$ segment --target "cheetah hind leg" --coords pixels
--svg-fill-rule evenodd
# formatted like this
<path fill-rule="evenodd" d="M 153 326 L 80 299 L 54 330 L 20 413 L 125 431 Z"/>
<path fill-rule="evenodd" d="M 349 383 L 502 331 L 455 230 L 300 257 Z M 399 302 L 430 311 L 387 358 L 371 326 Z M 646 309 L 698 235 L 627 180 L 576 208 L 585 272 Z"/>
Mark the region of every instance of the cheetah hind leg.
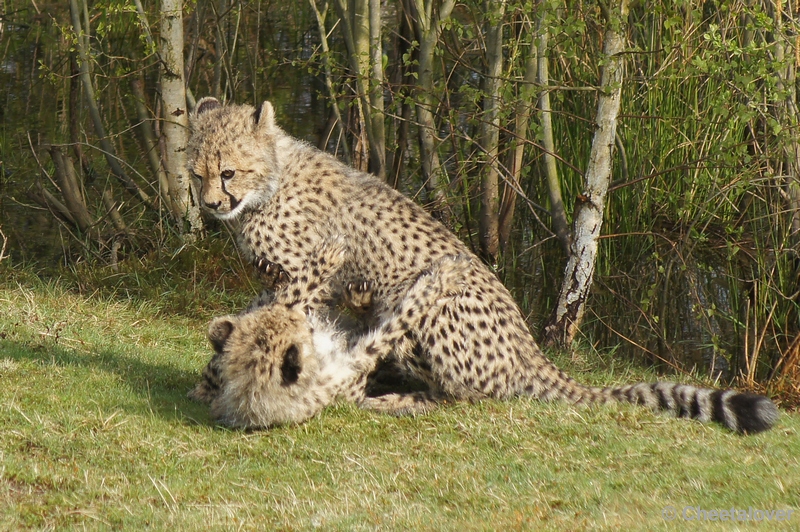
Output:
<path fill-rule="evenodd" d="M 367 397 L 365 391 L 366 375 L 374 369 L 378 361 L 388 356 L 399 343 L 407 342 L 406 334 L 419 328 L 423 320 L 435 312 L 445 303 L 463 292 L 465 285 L 463 271 L 469 266 L 470 258 L 465 256 L 444 258 L 419 277 L 389 317 L 385 318 L 377 330 L 362 337 L 351 353 L 363 378 L 359 380 L 360 388 L 349 397 L 358 403 L 361 408 L 397 415 L 418 414 L 434 409 L 446 399 L 444 395 L 429 391 L 417 391 L 405 393 L 394 393 L 376 397 Z"/>
<path fill-rule="evenodd" d="M 431 411 L 446 401 L 447 397 L 444 395 L 429 391 L 417 391 L 419 392 L 399 393 L 392 393 L 375 397 L 366 397 L 358 403 L 361 408 L 365 409 L 397 416 L 408 415 L 418 415 Z"/>

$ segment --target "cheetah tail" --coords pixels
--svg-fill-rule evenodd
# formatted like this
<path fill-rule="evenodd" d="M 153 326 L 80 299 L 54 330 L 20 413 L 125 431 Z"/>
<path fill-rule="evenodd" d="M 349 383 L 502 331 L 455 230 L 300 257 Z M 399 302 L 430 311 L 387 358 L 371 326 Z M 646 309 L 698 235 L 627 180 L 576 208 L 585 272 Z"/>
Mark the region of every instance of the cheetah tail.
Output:
<path fill-rule="evenodd" d="M 714 421 L 720 423 L 731 430 L 744 434 L 753 434 L 767 430 L 772 427 L 779 417 L 778 409 L 770 399 L 764 396 L 730 390 L 703 388 L 689 385 L 665 382 L 635 384 L 617 388 L 605 388 L 600 392 L 603 396 L 624 402 L 644 405 L 656 410 L 667 411 L 678 417 L 685 417 L 697 419 L 702 422 Z"/>
<path fill-rule="evenodd" d="M 668 382 L 640 383 L 617 387 L 590 387 L 580 384 L 554 365 L 539 369 L 540 380 L 526 386 L 525 391 L 543 400 L 563 400 L 578 404 L 617 402 L 625 402 L 645 406 L 655 410 L 665 411 L 677 417 L 693 418 L 703 422 L 718 422 L 733 431 L 744 434 L 753 434 L 767 430 L 773 426 L 779 417 L 779 411 L 773 402 L 765 396 L 731 390 L 705 388 Z"/>

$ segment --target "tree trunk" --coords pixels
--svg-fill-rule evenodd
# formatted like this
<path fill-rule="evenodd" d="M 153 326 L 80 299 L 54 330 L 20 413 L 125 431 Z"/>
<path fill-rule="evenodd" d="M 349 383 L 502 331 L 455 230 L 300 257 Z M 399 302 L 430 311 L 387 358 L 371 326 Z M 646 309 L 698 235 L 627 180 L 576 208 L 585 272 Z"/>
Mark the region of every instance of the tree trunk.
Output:
<path fill-rule="evenodd" d="M 161 14 L 160 51 L 162 67 L 161 80 L 163 123 L 162 132 L 165 142 L 164 162 L 172 200 L 181 216 L 180 221 L 188 223 L 188 236 L 193 239 L 203 233 L 203 224 L 198 203 L 194 201 L 187 169 L 186 148 L 188 140 L 188 115 L 184 81 L 182 4 L 181 0 L 161 0 Z M 187 228 L 180 222 L 180 230 L 183 234 Z"/>
<path fill-rule="evenodd" d="M 2 239 L 2 246 L 0 249 L 0 261 L 1 263 L 4 259 L 8 258 L 9 255 L 6 254 L 7 243 L 7 239 L 6 235 L 2 232 L 2 227 L 0 227 L 0 239 Z"/>
<path fill-rule="evenodd" d="M 81 85 L 80 70 L 75 52 L 70 54 L 70 64 L 69 103 L 69 136 L 73 151 L 80 167 L 84 170 L 84 175 L 88 175 L 90 168 L 89 162 L 83 151 L 81 140 L 81 115 L 80 111 L 82 98 L 83 89 Z"/>
<path fill-rule="evenodd" d="M 514 215 L 518 190 L 521 190 L 520 184 L 525 150 L 528 138 L 529 125 L 536 92 L 535 87 L 537 80 L 537 64 L 538 52 L 533 31 L 528 28 L 531 38 L 530 49 L 524 61 L 524 67 L 523 82 L 519 85 L 518 98 L 515 107 L 515 127 L 514 148 L 510 155 L 509 169 L 511 183 L 506 183 L 502 197 L 500 219 L 500 241 L 501 249 L 505 249 L 510 236 Z"/>
<path fill-rule="evenodd" d="M 434 111 L 437 106 L 434 97 L 433 66 L 435 49 L 444 23 L 449 17 L 455 4 L 455 0 L 442 0 L 437 15 L 433 11 L 435 0 L 414 0 L 414 20 L 420 40 L 419 49 L 419 62 L 417 74 L 417 100 L 416 105 L 420 144 L 421 166 L 426 188 L 433 201 L 433 212 L 440 218 L 446 218 L 445 214 L 447 209 L 444 191 L 444 173 L 438 155 Z"/>
<path fill-rule="evenodd" d="M 774 52 L 775 62 L 780 65 L 777 78 L 778 89 L 786 92 L 784 103 L 776 108 L 778 121 L 790 134 L 784 135 L 783 146 L 785 165 L 785 180 L 786 194 L 790 219 L 790 235 L 789 242 L 796 252 L 800 252 L 800 143 L 797 138 L 797 129 L 799 122 L 796 95 L 796 69 L 795 62 L 786 60 L 786 55 L 793 56 L 795 52 L 789 36 L 784 29 L 782 9 L 790 10 L 790 20 L 792 6 L 790 2 L 784 7 L 782 2 L 778 1 L 771 6 L 773 15 L 774 27 Z"/>
<path fill-rule="evenodd" d="M 106 211 L 116 230 L 121 233 L 126 233 L 128 229 L 122 217 L 119 212 L 119 204 L 115 201 L 111 187 L 110 186 L 102 191 L 102 200 L 106 209 Z"/>
<path fill-rule="evenodd" d="M 549 76 L 547 50 L 548 42 L 548 25 L 544 11 L 537 22 L 537 58 L 538 82 L 543 89 L 539 98 L 540 116 L 543 138 L 545 171 L 552 219 L 552 227 L 562 246 L 565 255 L 569 256 L 570 240 L 570 234 L 562 197 L 555 154 L 555 145 L 552 126 L 552 114 L 548 87 L 549 83 Z"/>
<path fill-rule="evenodd" d="M 225 55 L 227 51 L 227 33 L 224 28 L 227 24 L 228 0 L 220 0 L 216 6 L 216 34 L 215 51 L 216 55 L 214 63 L 214 73 L 212 87 L 212 93 L 215 98 L 219 99 L 223 99 L 222 80 L 223 76 Z M 162 7 L 162 13 L 164 8 Z"/>
<path fill-rule="evenodd" d="M 381 33 L 382 28 L 381 17 L 381 0 L 369 0 L 369 40 L 371 56 L 372 72 L 370 83 L 370 97 L 372 128 L 373 136 L 370 140 L 370 171 L 385 180 L 387 176 L 386 161 L 385 114 L 383 92 L 384 73 L 383 66 L 383 57 Z"/>
<path fill-rule="evenodd" d="M 386 166 L 391 168 L 388 182 L 392 187 L 397 188 L 405 171 L 406 156 L 408 149 L 410 124 L 412 120 L 413 106 L 410 102 L 409 93 L 408 74 L 413 70 L 411 66 L 412 60 L 415 56 L 415 50 L 411 43 L 415 41 L 414 30 L 411 24 L 411 10 L 408 4 L 409 0 L 401 0 L 397 16 L 397 23 L 399 27 L 393 34 L 394 45 L 391 49 L 393 53 L 390 63 L 396 65 L 390 83 L 394 93 L 394 107 L 397 113 L 391 130 L 394 135 L 394 143 L 395 148 L 390 161 Z"/>
<path fill-rule="evenodd" d="M 174 220 L 180 223 L 183 214 L 172 200 L 170 193 L 170 185 L 159 154 L 159 144 L 152 129 L 152 118 L 145 102 L 144 83 L 140 78 L 134 78 L 131 82 L 131 94 L 137 114 L 138 123 L 136 127 L 152 173 L 156 178 L 159 188 L 159 192 L 163 205 L 166 205 Z"/>
<path fill-rule="evenodd" d="M 82 234 L 87 234 L 91 229 L 94 222 L 87 208 L 81 185 L 77 177 L 74 166 L 70 157 L 62 153 L 59 147 L 55 146 L 50 146 L 49 151 L 54 164 L 56 178 L 60 188 L 64 203 L 71 216 L 69 217 L 75 224 Z"/>
<path fill-rule="evenodd" d="M 624 64 L 622 55 L 624 44 L 626 22 L 628 10 L 627 0 L 619 0 L 610 4 L 606 14 L 607 28 L 605 33 L 603 54 L 605 63 L 602 68 L 595 129 L 590 156 L 585 176 L 584 192 L 579 198 L 574 220 L 574 230 L 569 257 L 557 305 L 544 330 L 543 344 L 548 345 L 557 344 L 568 345 L 573 341 L 581 322 L 592 283 L 607 191 L 610 180 L 617 119 L 619 113 Z"/>
<path fill-rule="evenodd" d="M 368 82 L 370 59 L 370 38 L 371 34 L 370 25 L 371 20 L 370 7 L 370 0 L 344 0 L 348 2 L 349 19 L 353 40 L 355 46 L 352 51 L 358 64 L 358 70 L 363 78 Z"/>
<path fill-rule="evenodd" d="M 345 16 L 346 16 L 352 36 L 353 47 L 347 51 L 357 82 L 358 103 L 361 146 L 363 169 L 369 171 L 373 157 L 371 155 L 373 151 L 372 110 L 369 99 L 370 92 L 369 63 L 370 54 L 369 47 L 369 0 L 342 0 L 348 7 Z"/>
<path fill-rule="evenodd" d="M 372 99 L 375 95 L 369 85 L 377 82 L 370 79 L 370 40 L 373 33 L 380 35 L 380 11 L 378 6 L 377 22 L 378 28 L 370 29 L 370 4 L 368 0 L 354 0 L 349 6 L 346 0 L 336 0 L 335 4 L 342 28 L 342 32 L 348 52 L 348 62 L 355 78 L 358 101 L 363 127 L 366 132 L 369 155 L 368 169 L 382 179 L 386 179 L 385 156 L 385 135 L 383 125 L 382 84 L 379 88 L 381 101 L 379 107 L 374 106 Z M 372 68 L 373 76 L 376 69 L 380 69 L 380 80 L 383 80 L 382 69 L 382 60 Z M 375 131 L 374 125 L 380 121 L 379 131 Z"/>
<path fill-rule="evenodd" d="M 317 21 L 322 51 L 322 62 L 325 74 L 325 83 L 331 103 L 332 110 L 334 114 L 336 122 L 336 127 L 342 141 L 342 146 L 344 159 L 347 164 L 351 164 L 350 150 L 348 145 L 338 101 L 333 85 L 333 78 L 330 63 L 330 53 L 327 36 L 325 21 L 328 9 L 327 3 L 324 11 L 321 13 L 316 4 L 316 0 L 309 0 Z"/>
<path fill-rule="evenodd" d="M 486 32 L 486 49 L 487 67 L 483 105 L 483 119 L 481 123 L 481 140 L 486 159 L 481 180 L 481 201 L 479 217 L 479 244 L 485 259 L 495 265 L 500 248 L 499 217 L 499 188 L 497 164 L 500 122 L 499 112 L 500 108 L 500 91 L 502 84 L 503 46 L 502 29 L 506 0 L 485 0 L 484 7 L 486 14 L 485 19 L 489 25 Z"/>

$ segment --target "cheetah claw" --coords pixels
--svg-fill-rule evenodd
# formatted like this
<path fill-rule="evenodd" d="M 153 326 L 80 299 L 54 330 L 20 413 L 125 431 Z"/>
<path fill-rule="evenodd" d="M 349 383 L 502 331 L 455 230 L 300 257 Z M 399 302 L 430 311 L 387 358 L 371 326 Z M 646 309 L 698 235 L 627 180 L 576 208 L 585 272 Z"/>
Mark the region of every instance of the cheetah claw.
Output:
<path fill-rule="evenodd" d="M 285 271 L 280 264 L 274 262 L 262 257 L 253 260 L 253 265 L 267 282 L 273 285 L 278 285 L 286 283 L 290 281 L 290 277 Z"/>
<path fill-rule="evenodd" d="M 354 310 L 366 311 L 372 304 L 373 293 L 371 283 L 368 281 L 362 281 L 360 282 L 351 282 L 346 285 L 345 290 L 346 305 Z"/>

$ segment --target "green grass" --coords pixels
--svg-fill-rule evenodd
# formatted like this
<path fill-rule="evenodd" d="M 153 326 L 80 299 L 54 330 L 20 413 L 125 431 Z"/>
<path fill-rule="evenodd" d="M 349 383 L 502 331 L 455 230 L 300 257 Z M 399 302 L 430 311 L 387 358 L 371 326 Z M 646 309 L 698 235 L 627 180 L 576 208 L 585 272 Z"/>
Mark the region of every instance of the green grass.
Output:
<path fill-rule="evenodd" d="M 0 287 L 0 529 L 115 529 L 454 530 L 562 530 L 609 529 L 667 530 L 699 524 L 663 521 L 663 507 L 797 509 L 800 498 L 800 415 L 784 413 L 774 431 L 743 438 L 716 426 L 669 418 L 629 406 L 582 408 L 526 400 L 449 405 L 427 416 L 397 419 L 338 404 L 304 425 L 257 432 L 228 431 L 211 425 L 205 408 L 185 398 L 211 353 L 204 336 L 207 318 L 165 313 L 158 303 L 122 301 L 118 296 L 83 295 L 23 273 L 5 271 Z M 565 357 L 558 362 L 585 381 L 599 382 L 654 378 L 629 367 L 607 366 L 587 374 Z M 800 512 L 784 528 L 800 527 Z M 732 529 L 742 524 L 724 523 L 719 528 Z"/>

